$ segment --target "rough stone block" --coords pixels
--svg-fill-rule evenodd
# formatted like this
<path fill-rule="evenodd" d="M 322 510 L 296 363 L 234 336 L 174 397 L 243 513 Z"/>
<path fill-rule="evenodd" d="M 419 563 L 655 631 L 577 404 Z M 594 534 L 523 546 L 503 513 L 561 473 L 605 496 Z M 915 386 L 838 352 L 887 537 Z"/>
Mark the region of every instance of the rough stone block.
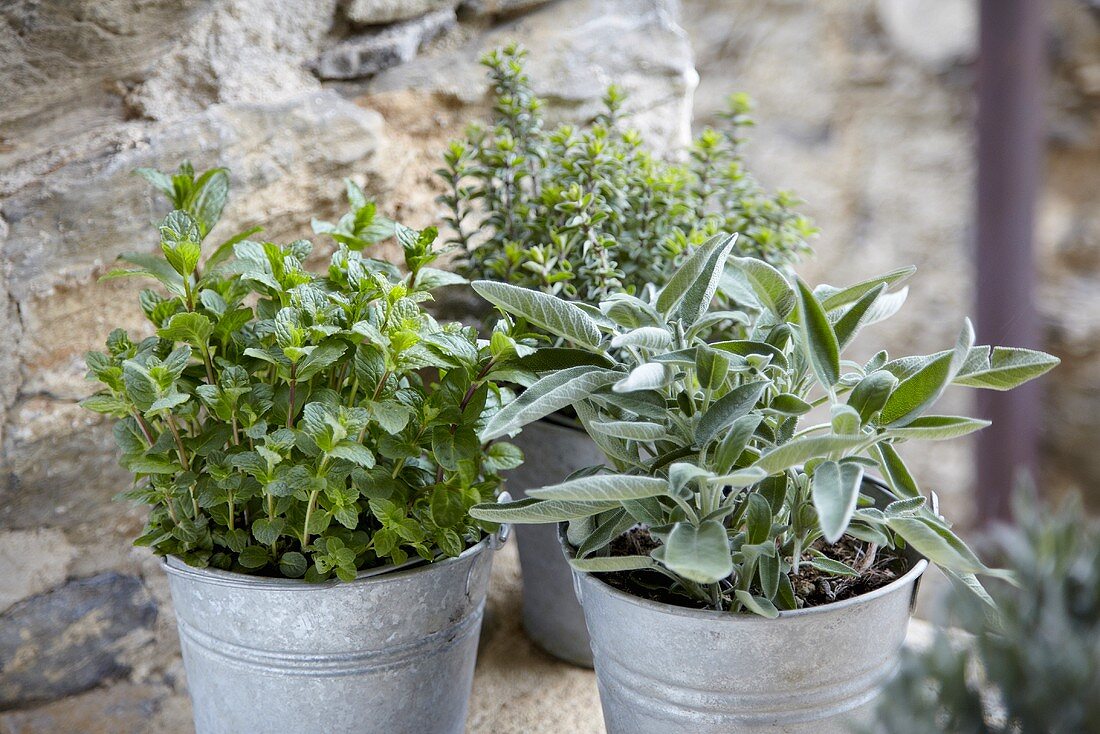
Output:
<path fill-rule="evenodd" d="M 13 529 L 29 529 L 46 526 L 68 529 L 87 522 L 106 523 L 125 513 L 125 507 L 111 500 L 116 494 L 129 486 L 132 480 L 117 463 L 117 451 L 110 428 L 106 423 L 71 401 L 35 397 L 20 401 L 12 415 L 7 444 L 4 448 L 4 471 L 0 475 L 0 526 Z"/>
<path fill-rule="evenodd" d="M 81 107 L 101 108 L 115 83 L 151 63 L 170 47 L 197 7 L 213 4 L 205 0 L 142 0 L 139 12 L 135 12 L 134 3 L 122 0 L 15 0 L 0 4 L 0 100 L 0 124 L 33 118 L 29 125 L 39 125 L 52 118 L 72 114 Z M 0 138 L 6 137 L 6 128 Z"/>
<path fill-rule="evenodd" d="M 350 0 L 343 14 L 353 23 L 364 25 L 380 25 L 413 18 L 442 9 L 453 9 L 459 4 L 459 0 Z"/>
<path fill-rule="evenodd" d="M 323 80 L 345 80 L 365 78 L 413 59 L 422 47 L 456 25 L 454 8 L 446 7 L 417 18 L 392 25 L 382 30 L 369 32 L 351 37 L 328 49 L 315 60 L 313 67 L 317 75 Z"/>
<path fill-rule="evenodd" d="M 536 92 L 549 101 L 548 117 L 552 121 L 587 122 L 602 110 L 601 100 L 609 83 L 617 83 L 630 94 L 625 108 L 631 115 L 629 124 L 644 133 L 649 144 L 658 150 L 684 145 L 690 137 L 692 92 L 698 80 L 692 61 L 690 42 L 677 23 L 678 3 L 667 0 L 566 0 L 545 5 L 475 35 L 459 46 L 423 56 L 377 75 L 366 90 L 372 94 L 410 89 L 473 105 L 482 102 L 487 88 L 485 70 L 477 61 L 484 52 L 514 41 L 530 49 L 528 69 Z"/>
<path fill-rule="evenodd" d="M 21 601 L 0 616 L 0 709 L 52 700 L 84 691 L 104 681 L 123 675 L 128 669 L 119 659 L 130 641 L 151 629 L 157 615 L 156 607 L 138 578 L 115 573 L 106 573 L 94 577 L 73 581 L 55 590 Z"/>

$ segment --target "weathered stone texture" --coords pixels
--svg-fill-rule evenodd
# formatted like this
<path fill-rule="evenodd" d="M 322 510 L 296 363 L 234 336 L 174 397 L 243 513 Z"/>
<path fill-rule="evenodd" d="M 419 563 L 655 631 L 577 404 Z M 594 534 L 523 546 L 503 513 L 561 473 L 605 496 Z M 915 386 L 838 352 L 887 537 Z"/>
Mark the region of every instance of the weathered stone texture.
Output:
<path fill-rule="evenodd" d="M 462 5 L 477 13 L 494 15 L 499 14 L 503 15 L 520 12 L 548 2 L 550 0 L 467 0 Z"/>
<path fill-rule="evenodd" d="M 1051 75 L 1050 103 L 1047 111 L 1051 141 L 1039 220 L 1040 263 L 1042 280 L 1040 305 L 1053 349 L 1064 359 L 1056 379 L 1046 381 L 1047 415 L 1045 422 L 1048 465 L 1065 481 L 1076 485 L 1089 495 L 1094 507 L 1100 504 L 1100 493 L 1095 489 L 1100 472 L 1100 455 L 1095 449 L 1095 437 L 1100 434 L 1100 204 L 1100 85 L 1096 84 L 1100 70 L 1100 11 L 1094 2 L 1056 2 L 1051 13 L 1056 32 L 1052 41 L 1055 63 Z"/>
<path fill-rule="evenodd" d="M 0 531 L 0 569 L 6 569 L 7 575 L 0 587 L 0 614 L 20 600 L 47 590 L 66 579 L 70 563 L 77 551 L 69 542 L 61 531 L 49 527 L 26 531 Z"/>
<path fill-rule="evenodd" d="M 80 733 L 85 734 L 180 734 L 191 730 L 191 713 L 185 697 L 164 686 L 121 683 L 113 686 L 97 689 L 31 710 L 0 713 L 0 734 Z"/>
<path fill-rule="evenodd" d="M 412 60 L 422 47 L 454 26 L 457 21 L 453 8 L 442 8 L 416 18 L 391 25 L 381 30 L 367 32 L 353 36 L 324 51 L 312 65 L 317 75 L 324 80 L 344 80 L 366 78 L 384 70 Z"/>
<path fill-rule="evenodd" d="M 659 149 L 685 143 L 690 134 L 691 96 L 697 80 L 688 39 L 676 21 L 675 4 L 666 0 L 574 0 L 567 2 L 552 3 L 499 24 L 442 53 L 424 56 L 378 75 L 366 89 L 372 94 L 406 89 L 468 104 L 480 102 L 485 94 L 485 74 L 477 59 L 486 51 L 516 40 L 530 50 L 528 69 L 536 92 L 551 102 L 548 114 L 552 121 L 592 119 L 602 108 L 601 98 L 612 81 L 625 89 L 629 95 L 626 111 L 632 113 L 631 124 L 643 132 Z M 424 108 L 430 115 L 434 105 Z"/>
<path fill-rule="evenodd" d="M 418 17 L 434 11 L 445 9 L 454 10 L 459 0 L 351 0 L 344 10 L 344 14 L 351 23 L 363 25 L 381 25 Z"/>
<path fill-rule="evenodd" d="M 112 106 L 106 90 L 161 57 L 191 23 L 192 14 L 205 0 L 15 0 L 0 5 L 0 98 L 6 101 L 0 108 L 0 122 L 25 121 L 30 128 L 69 115 L 84 107 L 92 107 L 101 124 Z M 6 144 L 12 144 L 5 131 Z"/>
<path fill-rule="evenodd" d="M 157 615 L 157 610 L 138 578 L 107 572 L 95 577 L 73 581 L 52 591 L 21 601 L 0 616 L 0 710 L 37 701 L 48 701 L 83 691 L 128 672 L 129 668 L 120 658 L 125 648 L 146 636 Z"/>
<path fill-rule="evenodd" d="M 317 53 L 333 21 L 336 0 L 317 0 L 301 3 L 289 3 L 284 0 L 227 0 L 223 2 L 206 2 L 189 20 L 172 49 L 151 68 L 151 72 L 127 96 L 127 101 L 141 114 L 157 119 L 176 119 L 199 112 L 215 102 L 235 102 L 269 104 L 287 99 L 302 91 L 319 89 L 319 84 L 301 62 Z"/>

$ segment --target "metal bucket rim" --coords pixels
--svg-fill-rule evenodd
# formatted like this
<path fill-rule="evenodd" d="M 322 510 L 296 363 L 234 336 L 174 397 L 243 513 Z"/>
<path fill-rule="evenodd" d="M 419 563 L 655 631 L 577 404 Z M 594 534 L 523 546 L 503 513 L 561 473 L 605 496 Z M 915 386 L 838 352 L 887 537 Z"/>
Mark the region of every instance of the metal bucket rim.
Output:
<path fill-rule="evenodd" d="M 706 609 L 695 609 L 646 599 L 618 589 L 597 578 L 591 573 L 572 569 L 572 573 L 585 582 L 597 585 L 600 591 L 646 609 L 676 616 L 733 620 L 738 623 L 768 624 L 776 621 L 754 614 L 735 614 Z M 898 579 L 867 593 L 839 601 L 796 610 L 781 610 L 777 619 L 788 619 L 840 611 L 870 603 L 880 598 L 897 592 L 909 585 L 915 585 L 930 565 L 928 560 L 911 549 L 918 558 L 911 568 Z M 574 558 L 574 549 L 570 546 L 565 533 L 566 522 L 558 524 L 560 544 L 567 559 Z M 886 485 L 879 477 L 865 476 L 863 481 L 882 489 L 887 489 Z M 933 511 L 938 513 L 938 499 L 932 496 Z"/>
<path fill-rule="evenodd" d="M 298 579 L 258 576 L 217 569 L 192 567 L 174 555 L 165 556 L 161 563 L 167 573 L 201 582 L 251 589 L 305 591 L 352 587 L 367 583 L 381 583 L 399 580 L 418 573 L 450 566 L 467 560 L 490 548 L 494 535 L 488 534 L 478 542 L 459 555 L 430 562 L 417 558 L 399 566 L 392 564 L 360 571 L 355 580 L 349 582 L 332 579 L 314 583 Z"/>

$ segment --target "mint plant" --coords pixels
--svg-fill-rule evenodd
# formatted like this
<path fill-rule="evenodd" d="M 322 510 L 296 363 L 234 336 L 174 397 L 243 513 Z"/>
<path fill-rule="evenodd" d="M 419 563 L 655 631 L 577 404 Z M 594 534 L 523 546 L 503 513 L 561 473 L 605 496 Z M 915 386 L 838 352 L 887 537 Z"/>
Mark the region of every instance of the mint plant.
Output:
<path fill-rule="evenodd" d="M 543 101 L 534 94 L 524 67 L 526 52 L 512 44 L 482 57 L 492 82 L 493 118 L 489 127 L 471 126 L 464 139 L 454 141 L 444 155 L 444 165 L 438 172 L 448 188 L 440 200 L 448 209 L 454 243 L 462 250 L 459 271 L 468 277 L 499 280 L 580 301 L 595 302 L 619 291 L 639 295 L 649 282 L 662 287 L 698 245 L 717 233 L 741 232 L 736 254 L 756 256 L 780 267 L 797 259 L 817 230 L 794 209 L 799 203 L 789 192 L 767 193 L 746 170 L 743 154 L 744 131 L 751 125 L 749 100 L 742 95 L 733 96 L 722 129 L 705 129 L 686 152 L 683 163 L 669 163 L 656 156 L 623 118 L 624 93 L 613 85 L 606 91 L 604 112 L 589 126 L 580 129 L 567 125 L 548 130 L 542 115 Z"/>
<path fill-rule="evenodd" d="M 317 274 L 304 267 L 314 248 L 307 239 L 283 245 L 250 239 L 259 228 L 242 232 L 214 246 L 208 242 L 228 196 L 229 172 L 217 168 L 197 176 L 187 162 L 173 176 L 145 168 L 137 171 L 167 196 L 173 207 L 159 227 L 161 256 L 140 253 L 122 256 L 131 266 L 104 277 L 151 277 L 161 288 L 143 290 L 138 300 L 156 335 L 138 340 L 117 329 L 108 336 L 106 351 L 87 354 L 88 376 L 104 389 L 82 402 L 86 408 L 112 417 L 122 465 L 134 474 L 136 484 L 121 496 L 150 506 L 147 527 L 135 543 L 199 566 L 312 580 L 354 578 L 358 570 L 387 563 L 403 564 L 412 553 L 426 560 L 459 554 L 495 525 L 468 517 L 468 507 L 495 498 L 501 482 L 498 472 L 520 464 L 521 452 L 509 443 L 482 444 L 477 433 L 511 393 L 497 382 L 525 348 L 514 343 L 503 320 L 488 342 L 457 323 L 439 323 L 421 308 L 433 288 L 462 280 L 431 265 L 439 255 L 434 228 L 416 231 L 382 218 L 355 183 L 346 183 L 351 211 L 336 224 L 314 222 L 315 230 L 337 241 L 326 272 Z M 364 255 L 367 246 L 393 236 L 401 244 L 405 269 Z"/>
<path fill-rule="evenodd" d="M 1015 497 L 1018 528 L 1002 530 L 995 547 L 1017 579 L 1017 585 L 998 584 L 990 589 L 998 610 L 994 614 L 971 594 L 953 594 L 947 620 L 957 632 L 939 631 L 929 650 L 905 653 L 900 672 L 885 691 L 874 730 L 899 734 L 1009 734 L 1013 732 L 1042 732 L 1058 734 L 1092 731 L 1100 719 L 1100 568 L 1100 529 L 1074 498 L 1054 513 L 1036 512 L 1035 496 L 1021 492 Z"/>
<path fill-rule="evenodd" d="M 981 589 L 975 574 L 993 574 L 932 509 L 900 454 L 909 441 L 953 439 L 986 426 L 986 421 L 930 412 L 948 385 L 1005 391 L 1049 371 L 1059 360 L 1039 351 L 975 345 L 971 323 L 965 322 L 953 347 L 933 354 L 892 358 L 883 350 L 863 362 L 842 356 L 859 331 L 892 315 L 902 306 L 908 289 L 898 286 L 914 272 L 910 267 L 841 288 L 823 285 L 813 289 L 759 259 L 733 256 L 734 236 L 717 235 L 697 249 L 662 289 L 647 298 L 618 292 L 591 310 L 539 291 L 491 281 L 474 281 L 474 289 L 523 327 L 550 334 L 571 346 L 537 354 L 542 377 L 487 422 L 480 435 L 483 441 L 514 433 L 532 421 L 570 405 L 611 465 L 528 493 L 529 499 L 501 506 L 477 505 L 470 514 L 488 522 L 567 523 L 576 570 L 627 574 L 636 589 L 660 587 L 691 605 L 770 616 L 807 604 L 806 573 L 828 580 L 832 587 L 850 585 L 872 572 L 877 562 L 909 545 L 962 583 Z M 746 338 L 711 342 L 703 337 L 712 323 L 728 314 L 710 308 L 722 278 L 733 278 L 750 315 Z M 643 528 L 652 547 L 616 552 L 615 543 L 636 527 Z M 866 470 L 878 470 L 887 482 L 884 498 L 867 489 L 863 480 Z M 852 559 L 836 553 L 842 542 L 855 549 Z"/>

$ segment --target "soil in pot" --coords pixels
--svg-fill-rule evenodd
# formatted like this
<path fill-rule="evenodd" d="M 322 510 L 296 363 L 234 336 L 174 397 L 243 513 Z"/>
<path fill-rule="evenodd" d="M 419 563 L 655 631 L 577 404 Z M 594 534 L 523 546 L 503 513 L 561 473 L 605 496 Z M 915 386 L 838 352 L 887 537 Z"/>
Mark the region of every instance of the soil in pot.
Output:
<path fill-rule="evenodd" d="M 843 577 L 829 576 L 808 565 L 801 566 L 798 578 L 794 580 L 795 596 L 804 603 L 804 607 L 811 607 L 840 601 L 865 594 L 887 585 L 904 575 L 910 568 L 910 561 L 895 550 L 881 548 L 873 550 L 863 541 L 845 535 L 838 543 L 830 545 L 819 540 L 813 547 L 831 559 L 839 561 L 860 571 L 859 577 Z"/>
<path fill-rule="evenodd" d="M 860 570 L 860 575 L 854 578 L 830 577 L 805 563 L 800 569 L 799 576 L 792 580 L 801 609 L 841 601 L 865 594 L 887 585 L 904 575 L 910 569 L 910 562 L 896 550 L 879 548 L 872 551 L 869 544 L 845 535 L 838 543 L 830 545 L 820 540 L 812 547 L 828 557 Z M 617 589 L 638 597 L 657 602 L 690 608 L 704 609 L 708 607 L 698 601 L 669 590 L 667 577 L 656 572 L 645 570 L 595 574 L 602 580 Z M 613 540 L 610 546 L 611 556 L 647 555 L 661 544 L 644 528 L 635 528 Z M 808 553 L 802 559 L 809 561 Z"/>

